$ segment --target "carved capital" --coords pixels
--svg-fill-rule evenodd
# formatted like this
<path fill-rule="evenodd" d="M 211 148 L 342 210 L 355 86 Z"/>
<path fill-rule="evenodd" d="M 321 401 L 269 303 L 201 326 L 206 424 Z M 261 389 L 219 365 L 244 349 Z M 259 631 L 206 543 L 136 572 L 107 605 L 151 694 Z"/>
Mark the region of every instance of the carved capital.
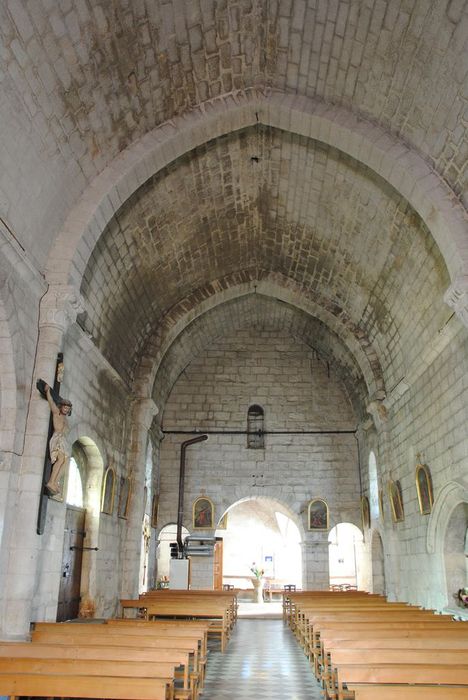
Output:
<path fill-rule="evenodd" d="M 468 327 L 468 274 L 460 274 L 455 280 L 445 293 L 444 298 L 445 303 L 453 309 L 464 325 Z"/>
<path fill-rule="evenodd" d="M 60 329 L 64 333 L 75 320 L 78 314 L 84 310 L 83 300 L 78 290 L 74 287 L 70 285 L 51 285 L 41 302 L 40 313 L 40 328 L 53 327 Z"/>

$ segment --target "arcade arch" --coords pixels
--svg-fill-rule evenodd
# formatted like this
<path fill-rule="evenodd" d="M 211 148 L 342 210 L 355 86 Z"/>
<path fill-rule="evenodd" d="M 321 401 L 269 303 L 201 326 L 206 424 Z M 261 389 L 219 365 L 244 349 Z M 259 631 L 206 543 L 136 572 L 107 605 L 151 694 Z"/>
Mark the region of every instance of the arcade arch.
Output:
<path fill-rule="evenodd" d="M 264 571 L 264 577 L 275 585 L 294 584 L 301 588 L 303 583 L 302 558 L 302 548 L 303 536 L 296 516 L 285 504 L 275 499 L 266 497 L 246 497 L 235 502 L 225 511 L 221 519 L 225 527 L 216 530 L 216 536 L 223 538 L 223 582 L 242 588 L 251 588 L 252 568 L 256 568 Z"/>
<path fill-rule="evenodd" d="M 341 522 L 334 526 L 330 531 L 328 536 L 329 550 L 329 581 L 331 587 L 337 586 L 361 588 L 361 582 L 363 569 L 365 564 L 364 557 L 363 535 L 360 529 L 354 524 L 347 522 Z"/>

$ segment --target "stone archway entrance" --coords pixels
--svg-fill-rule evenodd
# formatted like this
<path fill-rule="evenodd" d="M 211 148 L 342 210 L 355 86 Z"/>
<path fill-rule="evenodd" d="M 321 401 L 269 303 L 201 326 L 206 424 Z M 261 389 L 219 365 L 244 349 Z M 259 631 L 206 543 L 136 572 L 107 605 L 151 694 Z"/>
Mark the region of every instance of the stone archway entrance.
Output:
<path fill-rule="evenodd" d="M 269 601 L 276 591 L 282 590 L 284 585 L 293 584 L 302 588 L 302 537 L 298 526 L 288 508 L 274 499 L 263 497 L 243 499 L 232 505 L 224 514 L 215 535 L 223 538 L 223 583 L 233 585 L 247 591 L 253 591 L 255 575 L 252 569 L 264 572 L 262 578 L 265 583 L 265 596 Z"/>
<path fill-rule="evenodd" d="M 330 586 L 357 587 L 359 586 L 360 577 L 362 565 L 363 536 L 361 531 L 358 527 L 351 523 L 340 523 L 330 530 L 328 539 L 329 543 L 329 574 Z"/>

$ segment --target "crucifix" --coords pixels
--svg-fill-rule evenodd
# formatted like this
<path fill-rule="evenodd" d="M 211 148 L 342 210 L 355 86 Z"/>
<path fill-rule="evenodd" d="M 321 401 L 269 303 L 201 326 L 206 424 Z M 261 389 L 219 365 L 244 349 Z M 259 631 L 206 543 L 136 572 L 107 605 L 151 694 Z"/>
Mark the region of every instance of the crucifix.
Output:
<path fill-rule="evenodd" d="M 43 535 L 47 510 L 48 499 L 59 493 L 58 481 L 69 459 L 69 449 L 66 441 L 67 423 L 67 416 L 71 414 L 72 406 L 71 402 L 61 397 L 59 393 L 60 384 L 63 378 L 64 367 L 63 362 L 63 353 L 58 353 L 53 388 L 42 379 L 38 379 L 36 386 L 42 397 L 48 401 L 51 412 L 49 423 L 48 440 L 45 457 L 37 525 L 37 533 Z"/>

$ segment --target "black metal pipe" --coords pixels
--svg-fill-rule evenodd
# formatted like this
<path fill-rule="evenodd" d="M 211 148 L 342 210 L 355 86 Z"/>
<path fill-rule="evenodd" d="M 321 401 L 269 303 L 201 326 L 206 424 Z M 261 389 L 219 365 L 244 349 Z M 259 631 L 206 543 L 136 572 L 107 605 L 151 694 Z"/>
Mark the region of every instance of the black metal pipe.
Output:
<path fill-rule="evenodd" d="M 209 438 L 207 434 L 202 434 L 181 443 L 180 461 L 179 484 L 178 516 L 177 519 L 177 539 L 179 558 L 180 558 L 183 550 L 182 535 L 183 508 L 184 490 L 185 468 L 185 454 L 187 447 L 199 442 L 205 441 Z"/>

